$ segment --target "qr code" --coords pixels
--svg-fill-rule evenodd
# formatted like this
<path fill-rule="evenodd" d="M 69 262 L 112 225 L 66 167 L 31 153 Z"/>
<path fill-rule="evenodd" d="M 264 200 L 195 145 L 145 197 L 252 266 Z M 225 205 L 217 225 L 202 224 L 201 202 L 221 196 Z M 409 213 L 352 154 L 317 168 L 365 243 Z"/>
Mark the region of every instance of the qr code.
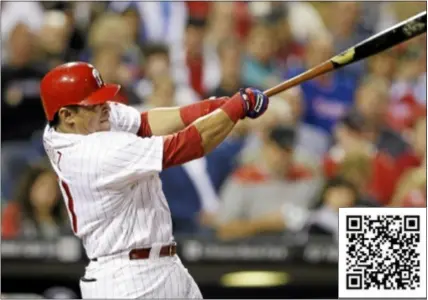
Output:
<path fill-rule="evenodd" d="M 340 209 L 339 220 L 339 298 L 417 298 L 426 297 L 426 244 L 427 240 L 426 227 L 426 208 L 421 208 L 348 208 Z"/>

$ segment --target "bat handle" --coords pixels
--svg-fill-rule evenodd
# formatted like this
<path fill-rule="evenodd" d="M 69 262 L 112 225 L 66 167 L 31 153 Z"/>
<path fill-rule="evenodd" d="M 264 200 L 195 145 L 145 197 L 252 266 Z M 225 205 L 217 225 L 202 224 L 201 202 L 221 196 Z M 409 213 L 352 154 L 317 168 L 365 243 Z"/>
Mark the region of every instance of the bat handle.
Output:
<path fill-rule="evenodd" d="M 282 92 L 295 86 L 301 84 L 301 83 L 326 73 L 334 69 L 333 63 L 329 60 L 299 75 L 281 83 L 269 89 L 264 91 L 264 94 L 270 97 Z"/>

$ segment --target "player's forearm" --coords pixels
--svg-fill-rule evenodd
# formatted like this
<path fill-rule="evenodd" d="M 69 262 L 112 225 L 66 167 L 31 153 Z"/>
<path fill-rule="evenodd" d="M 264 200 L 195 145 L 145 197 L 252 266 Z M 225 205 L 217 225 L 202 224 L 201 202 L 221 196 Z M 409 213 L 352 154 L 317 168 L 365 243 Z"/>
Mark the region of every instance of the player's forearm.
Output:
<path fill-rule="evenodd" d="M 231 131 L 236 123 L 236 121 L 231 120 L 227 114 L 227 113 L 220 109 L 205 117 L 207 118 L 201 118 L 195 121 L 194 125 L 201 137 L 201 145 L 205 154 L 209 153 L 223 141 Z"/>
<path fill-rule="evenodd" d="M 161 108 L 156 108 L 148 111 L 146 117 L 142 117 L 142 122 L 141 127 L 146 129 L 138 131 L 140 136 L 145 136 L 154 135 L 161 136 L 171 134 L 180 131 L 192 123 L 199 118 L 212 112 L 222 106 L 227 100 L 227 98 L 218 98 L 220 99 L 206 100 L 181 107 Z"/>
<path fill-rule="evenodd" d="M 171 108 L 156 108 L 148 111 L 148 123 L 151 130 L 151 134 L 157 136 L 161 136 L 171 134 L 176 132 L 184 128 L 185 126 L 181 118 L 180 113 L 180 107 L 173 107 Z"/>
<path fill-rule="evenodd" d="M 245 116 L 245 110 L 241 100 L 237 97 L 227 102 L 219 109 L 205 116 L 198 119 L 185 129 L 173 135 L 165 137 L 164 148 L 163 167 L 167 168 L 175 165 L 182 164 L 205 155 L 211 151 L 225 139 L 239 119 Z"/>

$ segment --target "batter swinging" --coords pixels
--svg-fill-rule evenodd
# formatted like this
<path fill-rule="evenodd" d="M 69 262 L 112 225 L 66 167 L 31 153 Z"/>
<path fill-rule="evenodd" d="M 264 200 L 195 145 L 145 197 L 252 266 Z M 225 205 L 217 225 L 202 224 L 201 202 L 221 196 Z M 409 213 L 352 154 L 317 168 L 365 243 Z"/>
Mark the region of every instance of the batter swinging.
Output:
<path fill-rule="evenodd" d="M 155 109 L 140 113 L 131 107 L 113 101 L 120 89 L 119 85 L 105 84 L 98 72 L 92 65 L 80 62 L 62 64 L 50 71 L 43 79 L 41 85 L 41 98 L 48 122 L 44 132 L 44 146 L 59 180 L 61 190 L 67 206 L 74 235 L 81 239 L 90 262 L 80 283 L 82 298 L 202 298 L 199 288 L 176 254 L 176 245 L 173 238 L 170 211 L 163 193 L 158 173 L 167 168 L 199 158 L 208 153 L 223 141 L 239 120 L 246 117 L 257 118 L 265 112 L 269 103 L 269 98 L 257 89 L 242 89 L 233 96 L 204 101 L 182 107 Z"/>

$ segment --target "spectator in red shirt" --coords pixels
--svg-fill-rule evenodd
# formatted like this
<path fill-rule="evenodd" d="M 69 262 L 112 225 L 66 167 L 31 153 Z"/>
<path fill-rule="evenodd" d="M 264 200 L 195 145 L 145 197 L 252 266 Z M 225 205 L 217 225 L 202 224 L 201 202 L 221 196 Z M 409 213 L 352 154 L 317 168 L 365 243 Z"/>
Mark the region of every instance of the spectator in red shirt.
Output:
<path fill-rule="evenodd" d="M 366 79 L 359 87 L 356 94 L 355 105 L 355 110 L 364 117 L 365 133 L 365 137 L 371 141 L 379 150 L 383 151 L 391 156 L 395 159 L 402 154 L 408 149 L 408 145 L 400 135 L 399 133 L 390 128 L 386 122 L 387 113 L 389 101 L 389 84 L 383 79 L 375 77 L 371 77 Z"/>
<path fill-rule="evenodd" d="M 410 142 L 410 149 L 397 158 L 396 164 L 397 164 L 398 173 L 401 174 L 408 169 L 414 167 L 420 167 L 423 161 L 426 156 L 426 142 L 427 144 L 426 136 L 427 132 L 426 131 L 426 115 L 417 119 L 414 124 L 413 129 L 409 138 Z"/>
<path fill-rule="evenodd" d="M 350 165 L 353 167 L 344 167 L 349 170 L 356 169 L 351 172 L 347 172 L 356 186 L 359 186 L 361 192 L 366 191 L 366 195 L 373 199 L 382 205 L 388 204 L 391 199 L 394 188 L 398 178 L 397 170 L 393 159 L 387 154 L 376 149 L 374 145 L 364 137 L 364 120 L 356 112 L 352 112 L 336 127 L 336 143 L 330 150 L 324 158 L 324 173 L 327 178 L 331 178 L 342 172 L 343 164 Z"/>
<path fill-rule="evenodd" d="M 178 85 L 186 85 L 193 89 L 199 96 L 201 100 L 206 93 L 216 87 L 220 80 L 220 70 L 217 52 L 215 48 L 210 45 L 206 42 L 207 24 L 207 20 L 202 18 L 189 18 L 187 22 L 183 44 L 176 48 L 170 50 L 172 71 Z"/>
<path fill-rule="evenodd" d="M 276 57 L 277 61 L 281 66 L 285 68 L 289 64 L 295 64 L 301 61 L 304 57 L 304 45 L 297 42 L 291 30 L 288 16 L 289 12 L 286 5 L 281 2 L 272 2 L 272 10 L 270 14 L 265 17 L 273 26 L 276 34 Z"/>
<path fill-rule="evenodd" d="M 397 188 L 390 206 L 395 207 L 427 207 L 426 181 L 427 183 L 426 168 L 426 162 L 424 162 L 422 167 L 414 168 L 409 170 L 402 175 L 398 184 Z"/>

